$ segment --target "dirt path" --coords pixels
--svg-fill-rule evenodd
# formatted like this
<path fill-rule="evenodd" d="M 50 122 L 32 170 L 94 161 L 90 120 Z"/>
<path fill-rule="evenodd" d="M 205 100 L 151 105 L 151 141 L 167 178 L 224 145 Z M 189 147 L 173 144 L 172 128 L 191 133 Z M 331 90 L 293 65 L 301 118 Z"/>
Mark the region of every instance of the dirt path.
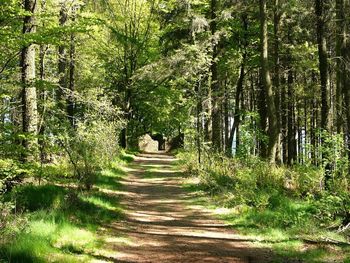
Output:
<path fill-rule="evenodd" d="M 252 244 L 241 238 L 221 222 L 215 219 L 207 212 L 186 205 L 186 199 L 191 198 L 189 194 L 181 188 L 181 174 L 173 170 L 174 157 L 158 154 L 144 154 L 137 157 L 134 163 L 130 167 L 129 175 L 122 183 L 124 192 L 123 203 L 127 207 L 126 220 L 114 223 L 106 229 L 115 235 L 127 237 L 127 242 L 119 242 L 111 240 L 108 244 L 110 250 L 115 251 L 110 259 L 115 262 L 152 262 L 156 263 L 177 262 L 271 262 L 271 252 L 266 249 L 253 247 Z"/>

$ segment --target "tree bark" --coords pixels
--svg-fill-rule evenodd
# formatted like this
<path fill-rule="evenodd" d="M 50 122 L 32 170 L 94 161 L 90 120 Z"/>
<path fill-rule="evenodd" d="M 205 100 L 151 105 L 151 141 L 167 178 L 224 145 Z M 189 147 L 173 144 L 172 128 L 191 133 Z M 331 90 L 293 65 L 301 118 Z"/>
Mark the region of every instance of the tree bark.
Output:
<path fill-rule="evenodd" d="M 294 83 L 294 79 L 293 75 L 292 68 L 289 68 L 288 77 L 288 99 L 287 103 L 288 107 L 287 121 L 288 125 L 287 134 L 287 147 L 288 151 L 287 158 L 287 163 L 288 165 L 292 165 L 296 160 L 296 131 L 294 113 L 294 91 L 293 87 Z"/>
<path fill-rule="evenodd" d="M 76 41 L 75 37 L 75 33 L 73 32 L 70 37 L 70 48 L 69 75 L 69 90 L 67 96 L 67 113 L 69 122 L 74 129 L 75 126 L 75 100 L 74 96 L 75 90 L 75 70 L 76 54 L 75 41 Z M 72 21 L 74 24 L 76 17 L 76 8 L 74 5 L 72 8 Z"/>
<path fill-rule="evenodd" d="M 282 146 L 281 123 L 281 101 L 280 78 L 280 30 L 281 18 L 282 14 L 280 10 L 279 4 L 279 0 L 274 0 L 274 16 L 273 14 L 274 22 L 274 77 L 273 82 L 276 92 L 275 96 L 275 100 L 277 112 L 278 139 L 276 150 L 276 160 L 278 163 L 282 163 L 282 156 L 281 154 L 282 150 Z"/>
<path fill-rule="evenodd" d="M 34 44 L 30 44 L 22 48 L 21 57 L 22 79 L 22 112 L 23 132 L 27 135 L 23 142 L 26 152 L 24 156 L 24 161 L 30 162 L 36 160 L 37 158 L 38 138 L 37 140 L 38 126 L 37 97 L 36 87 L 34 82 L 36 77 L 35 60 L 36 53 Z M 23 34 L 33 34 L 36 30 L 35 22 L 36 8 L 37 1 L 33 0 L 24 0 L 24 7 L 28 14 L 24 18 Z"/>
<path fill-rule="evenodd" d="M 57 99 L 58 106 L 61 111 L 64 111 L 64 95 L 67 91 L 67 53 L 66 48 L 64 44 L 61 44 L 58 48 L 58 74 L 59 78 L 58 82 Z M 59 22 L 59 24 L 62 28 L 66 25 L 68 18 L 68 11 L 66 6 L 64 2 L 61 3 Z"/>
<path fill-rule="evenodd" d="M 336 115 L 335 113 L 336 119 L 336 127 L 337 133 L 341 133 L 343 130 L 343 121 L 342 117 L 343 113 L 342 114 L 343 108 L 343 94 L 344 84 L 346 72 L 345 73 L 344 55 L 344 51 L 346 48 L 346 26 L 345 15 L 344 8 L 345 10 L 344 0 L 336 0 L 336 19 L 337 23 L 336 46 L 337 68 L 336 83 L 336 100 L 335 105 Z"/>
<path fill-rule="evenodd" d="M 329 122 L 329 113 L 328 94 L 330 86 L 330 81 L 328 60 L 327 49 L 326 28 L 325 9 L 324 5 L 328 1 L 319 0 L 315 0 L 315 11 L 317 22 L 317 41 L 318 47 L 319 65 L 319 69 L 321 88 L 321 130 L 326 133 L 330 131 Z M 321 138 L 321 145 L 323 149 L 322 156 L 322 160 L 325 170 L 324 184 L 327 189 L 328 183 L 331 178 L 332 166 L 327 153 L 327 148 L 329 148 L 324 137 L 326 135 L 322 133 Z"/>
<path fill-rule="evenodd" d="M 329 71 L 327 49 L 326 30 L 325 13 L 324 2 L 326 1 L 320 0 L 315 0 L 315 10 L 317 21 L 317 42 L 318 46 L 319 66 L 319 70 L 321 85 L 321 129 L 328 131 L 329 129 L 329 107 L 328 102 L 329 80 Z"/>
<path fill-rule="evenodd" d="M 266 155 L 265 157 L 269 160 L 270 163 L 275 163 L 276 155 L 276 150 L 278 138 L 278 129 L 277 116 L 273 91 L 271 79 L 268 62 L 268 38 L 267 17 L 267 13 L 266 0 L 260 0 L 260 27 L 261 33 L 260 37 L 261 45 L 261 66 L 262 84 L 265 91 L 267 108 L 268 124 L 268 135 L 269 139 L 268 144 Z"/>
<path fill-rule="evenodd" d="M 248 25 L 248 19 L 246 14 L 243 14 L 241 20 L 242 18 L 242 24 L 244 32 L 244 36 L 242 42 L 243 53 L 239 76 L 236 87 L 235 103 L 234 120 L 234 121 L 231 128 L 229 139 L 227 146 L 226 152 L 228 156 L 232 156 L 232 149 L 235 133 L 236 135 L 236 150 L 238 149 L 240 141 L 239 130 L 240 121 L 241 117 L 241 106 L 240 108 L 242 94 L 243 92 L 243 86 L 245 75 L 245 69 L 247 57 L 247 52 L 246 50 L 248 41 L 247 37 Z"/>
<path fill-rule="evenodd" d="M 222 139 L 221 131 L 222 131 L 220 123 L 221 123 L 221 111 L 220 113 L 221 103 L 220 84 L 218 78 L 218 66 L 217 62 L 218 52 L 218 44 L 215 38 L 215 34 L 217 30 L 216 14 L 217 10 L 217 0 L 211 0 L 210 5 L 210 15 L 211 21 L 210 26 L 212 37 L 212 58 L 210 70 L 211 72 L 211 80 L 210 85 L 212 96 L 212 117 L 211 115 L 212 121 L 212 146 L 215 151 L 221 151 L 221 137 Z"/>

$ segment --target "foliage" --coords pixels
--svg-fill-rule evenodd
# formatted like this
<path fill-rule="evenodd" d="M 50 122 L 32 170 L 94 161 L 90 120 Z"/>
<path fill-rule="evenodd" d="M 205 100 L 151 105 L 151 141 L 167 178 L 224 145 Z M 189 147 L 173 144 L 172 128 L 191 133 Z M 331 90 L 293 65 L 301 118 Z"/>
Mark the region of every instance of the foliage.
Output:
<path fill-rule="evenodd" d="M 316 221 L 324 227 L 340 227 L 347 222 L 343 221 L 349 213 L 349 193 L 341 189 L 333 188 L 329 191 L 323 191 L 321 184 L 324 172 L 319 168 L 302 166 L 293 168 L 272 166 L 266 162 L 252 156 L 241 159 L 237 158 L 233 159 L 218 155 L 211 154 L 205 156 L 205 160 L 202 164 L 198 164 L 194 154 L 182 153 L 180 156 L 189 176 L 199 178 L 197 187 L 220 201 L 224 206 L 248 209 L 254 218 L 255 223 L 269 227 L 281 226 L 286 227 L 301 227 L 306 223 L 311 224 Z"/>
<path fill-rule="evenodd" d="M 41 185 L 34 184 L 16 186 L 14 190 L 4 195 L 0 208 L 0 232 L 2 236 L 0 243 L 0 260 L 15 262 L 46 262 L 50 260 L 57 262 L 85 262 L 91 260 L 93 254 L 103 245 L 105 236 L 98 232 L 100 225 L 123 216 L 122 207 L 118 196 L 113 191 L 119 189 L 119 181 L 124 174 L 121 165 L 124 161 L 114 161 L 110 169 L 104 170 L 97 174 L 96 189 L 82 192 L 70 187 L 67 181 L 51 181 Z M 103 190 L 109 189 L 108 193 Z"/>

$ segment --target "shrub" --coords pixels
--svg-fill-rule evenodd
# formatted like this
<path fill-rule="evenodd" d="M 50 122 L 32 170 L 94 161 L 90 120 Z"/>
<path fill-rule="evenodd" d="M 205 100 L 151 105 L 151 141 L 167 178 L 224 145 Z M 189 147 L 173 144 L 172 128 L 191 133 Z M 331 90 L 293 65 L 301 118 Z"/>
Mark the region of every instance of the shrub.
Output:
<path fill-rule="evenodd" d="M 207 155 L 200 166 L 197 162 L 195 154 L 183 153 L 180 156 L 188 173 L 199 178 L 199 185 L 201 189 L 217 197 L 225 206 L 234 207 L 244 206 L 253 209 L 249 216 L 264 225 L 274 226 L 278 225 L 286 227 L 293 226 L 301 226 L 307 222 L 315 220 L 326 226 L 339 226 L 348 224 L 350 220 L 350 195 L 346 190 L 348 186 L 346 180 L 341 176 L 334 178 L 329 191 L 323 190 L 322 183 L 324 175 L 324 170 L 310 165 L 297 165 L 293 167 L 277 166 L 272 165 L 256 157 L 250 156 L 243 159 L 237 158 L 229 158 L 215 154 Z"/>

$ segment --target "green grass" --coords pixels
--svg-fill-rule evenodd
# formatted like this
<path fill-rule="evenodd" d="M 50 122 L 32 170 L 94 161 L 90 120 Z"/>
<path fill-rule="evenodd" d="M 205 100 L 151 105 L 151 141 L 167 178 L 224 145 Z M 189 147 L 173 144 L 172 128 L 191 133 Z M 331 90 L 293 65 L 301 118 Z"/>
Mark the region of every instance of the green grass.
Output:
<path fill-rule="evenodd" d="M 15 218 L 20 219 L 11 223 L 0 233 L 2 237 L 0 241 L 0 262 L 88 262 L 94 259 L 93 255 L 103 246 L 104 238 L 98 231 L 104 224 L 123 218 L 123 208 L 120 203 L 120 198 L 116 190 L 121 190 L 120 181 L 126 173 L 116 164 L 109 169 L 100 172 L 97 176 L 96 186 L 90 191 L 81 191 L 63 184 L 63 180 L 59 179 L 59 184 L 53 182 L 42 185 L 21 185 L 5 197 L 5 201 L 15 203 L 18 214 Z"/>
<path fill-rule="evenodd" d="M 308 200 L 304 200 L 280 194 L 271 195 L 267 206 L 262 208 L 253 207 L 246 204 L 240 205 L 232 205 L 231 201 L 232 197 L 235 193 L 229 191 L 216 193 L 211 192 L 197 179 L 192 177 L 187 180 L 183 187 L 190 192 L 192 197 L 188 201 L 189 205 L 201 206 L 212 211 L 213 214 L 222 219 L 234 229 L 239 231 L 240 235 L 255 241 L 255 245 L 272 248 L 276 256 L 276 262 L 284 262 L 285 258 L 292 259 L 302 260 L 302 262 L 342 262 L 344 256 L 350 258 L 350 246 L 336 246 L 326 243 L 317 245 L 313 244 L 309 244 L 304 240 L 322 240 L 326 237 L 341 241 L 346 241 L 344 237 L 333 232 L 322 229 L 317 221 L 309 215 L 313 208 L 313 203 Z M 264 195 L 263 192 L 256 191 L 256 198 L 265 199 L 258 195 Z"/>
<path fill-rule="evenodd" d="M 128 164 L 129 163 L 133 162 L 134 160 L 134 155 L 137 153 L 132 151 L 128 151 L 126 152 L 122 152 L 119 156 L 119 160 L 120 160 Z"/>

